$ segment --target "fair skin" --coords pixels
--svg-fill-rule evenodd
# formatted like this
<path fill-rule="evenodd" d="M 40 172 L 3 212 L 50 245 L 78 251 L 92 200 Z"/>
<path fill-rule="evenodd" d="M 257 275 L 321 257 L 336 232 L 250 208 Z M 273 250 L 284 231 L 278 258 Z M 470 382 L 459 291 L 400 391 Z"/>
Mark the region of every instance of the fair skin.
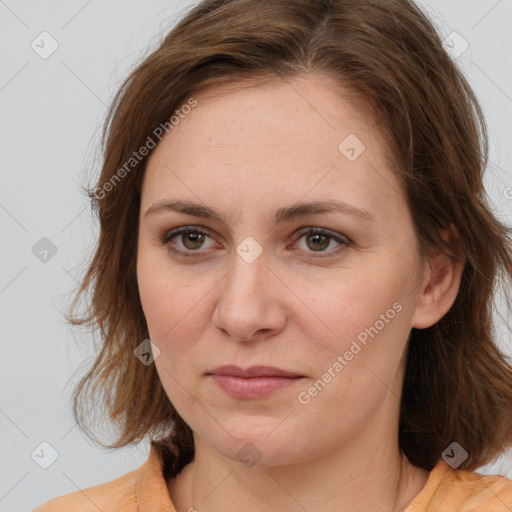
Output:
<path fill-rule="evenodd" d="M 397 431 L 407 341 L 412 327 L 425 328 L 435 323 L 451 308 L 459 287 L 461 270 L 441 254 L 422 259 L 403 188 L 390 167 L 389 152 L 373 121 L 324 80 L 305 75 L 289 83 L 278 81 L 242 86 L 215 85 L 195 95 L 198 105 L 159 143 L 148 161 L 142 188 L 137 266 L 140 296 L 151 339 L 161 352 L 154 362 L 166 394 L 194 433 L 195 457 L 167 486 L 178 512 L 291 511 L 353 512 L 403 510 L 425 485 L 429 472 L 411 465 L 399 449 Z M 245 368 L 258 365 L 278 367 L 300 375 L 287 386 L 259 398 L 234 397 L 218 385 L 208 373 L 226 363 Z M 274 214 L 279 208 L 332 199 L 366 211 L 372 219 L 345 212 L 312 213 L 275 223 Z M 145 215 L 156 202 L 186 200 L 217 210 L 224 221 L 161 208 Z M 350 134 L 355 134 L 367 148 L 352 162 L 337 147 Z M 378 332 L 352 357 L 345 355 L 359 335 L 372 325 Z M 165 244 L 160 240 L 173 229 L 190 225 L 189 233 L 175 235 Z M 258 246 L 262 252 L 251 263 L 237 252 L 238 245 L 254 255 Z M 303 227 L 328 229 L 331 236 L 299 233 Z M 249 465 L 236 453 L 245 446 L 257 461 Z M 200 256 L 191 258 L 172 253 L 170 247 Z M 328 383 L 315 394 L 311 389 L 320 378 Z M 344 361 L 342 371 L 332 369 L 340 354 Z M 306 404 L 298 400 L 299 393 L 310 398 Z M 251 236 L 259 246 L 246 244 Z M 203 238 L 193 228 L 205 230 Z"/>

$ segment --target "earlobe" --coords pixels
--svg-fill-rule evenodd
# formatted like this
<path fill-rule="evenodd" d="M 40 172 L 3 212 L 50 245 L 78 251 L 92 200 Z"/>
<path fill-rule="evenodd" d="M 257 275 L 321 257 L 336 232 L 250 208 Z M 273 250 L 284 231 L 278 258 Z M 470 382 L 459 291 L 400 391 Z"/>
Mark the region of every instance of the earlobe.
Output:
<path fill-rule="evenodd" d="M 412 319 L 412 327 L 419 329 L 427 328 L 433 325 L 437 322 L 449 311 L 456 299 L 460 286 L 464 264 L 464 258 L 456 259 L 441 251 L 437 251 L 429 260 L 426 264 L 425 277 L 421 284 L 421 291 L 416 309 Z"/>

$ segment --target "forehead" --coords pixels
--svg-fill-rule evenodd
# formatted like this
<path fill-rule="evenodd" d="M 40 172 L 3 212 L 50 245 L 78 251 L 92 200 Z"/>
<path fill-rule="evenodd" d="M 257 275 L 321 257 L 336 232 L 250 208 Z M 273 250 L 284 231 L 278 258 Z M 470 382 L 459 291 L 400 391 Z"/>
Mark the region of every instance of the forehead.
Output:
<path fill-rule="evenodd" d="M 297 151 L 299 142 L 306 150 L 316 146 L 338 150 L 338 143 L 350 134 L 358 134 L 360 139 L 368 139 L 369 144 L 373 145 L 373 139 L 379 138 L 379 133 L 373 129 L 375 123 L 368 111 L 361 108 L 363 104 L 355 94 L 339 86 L 335 88 L 332 80 L 313 75 L 298 77 L 284 81 L 275 79 L 264 81 L 236 82 L 207 87 L 193 96 L 199 105 L 172 130 L 177 145 L 181 138 L 202 137 L 204 143 L 212 146 L 222 143 L 247 149 L 251 146 L 264 143 L 273 146 L 289 144 Z M 284 155 L 292 160 L 294 154 Z M 314 157 L 320 157 L 318 150 Z M 235 148 L 229 146 L 230 152 Z"/>
<path fill-rule="evenodd" d="M 159 199 L 165 189 L 189 197 L 195 193 L 206 200 L 222 201 L 219 191 L 227 198 L 244 196 L 244 200 L 267 205 L 272 197 L 281 202 L 284 195 L 291 201 L 297 201 L 307 195 L 307 199 L 319 199 L 327 193 L 344 199 L 359 194 L 360 207 L 367 209 L 372 201 L 375 207 L 388 194 L 401 195 L 399 182 L 390 168 L 390 153 L 375 125 L 374 119 L 364 110 L 358 108 L 353 94 L 333 86 L 332 82 L 314 77 L 302 77 L 295 80 L 222 84 L 209 87 L 194 95 L 197 105 L 165 136 L 152 153 L 147 165 L 144 187 L 153 200 Z"/>

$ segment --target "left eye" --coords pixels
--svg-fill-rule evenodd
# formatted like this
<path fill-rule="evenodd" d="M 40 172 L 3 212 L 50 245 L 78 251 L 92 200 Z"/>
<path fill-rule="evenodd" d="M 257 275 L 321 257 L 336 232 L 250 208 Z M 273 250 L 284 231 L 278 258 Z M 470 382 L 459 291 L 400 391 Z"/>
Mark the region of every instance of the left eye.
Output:
<path fill-rule="evenodd" d="M 305 228 L 298 233 L 300 236 L 298 240 L 305 239 L 306 247 L 313 252 L 332 252 L 324 250 L 334 241 L 340 246 L 350 246 L 351 244 L 350 240 L 342 236 L 320 228 Z"/>
<path fill-rule="evenodd" d="M 200 229 L 186 226 L 174 230 L 168 233 L 161 239 L 161 243 L 165 245 L 175 254 L 186 256 L 202 256 L 201 248 L 203 248 L 206 238 L 212 238 L 207 232 Z M 309 227 L 301 230 L 295 234 L 295 241 L 291 248 L 295 248 L 299 241 L 304 238 L 306 245 L 305 251 L 314 253 L 333 252 L 331 251 L 325 251 L 334 240 L 339 246 L 347 247 L 351 245 L 351 241 L 345 237 L 321 228 L 313 228 Z M 181 243 L 182 247 L 171 241 L 176 237 Z M 300 235 L 297 239 L 297 235 Z"/>

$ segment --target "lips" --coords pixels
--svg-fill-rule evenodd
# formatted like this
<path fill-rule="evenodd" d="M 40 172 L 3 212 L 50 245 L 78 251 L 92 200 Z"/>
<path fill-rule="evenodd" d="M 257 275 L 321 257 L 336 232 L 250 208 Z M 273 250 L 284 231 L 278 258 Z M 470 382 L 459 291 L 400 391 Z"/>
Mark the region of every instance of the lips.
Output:
<path fill-rule="evenodd" d="M 301 380 L 304 376 L 296 373 L 273 367 L 263 366 L 255 366 L 245 369 L 232 365 L 227 365 L 216 368 L 207 374 L 217 386 L 232 397 L 240 399 L 262 399 L 292 385 Z"/>
<path fill-rule="evenodd" d="M 274 367 L 264 366 L 255 366 L 245 369 L 232 365 L 225 365 L 217 368 L 208 373 L 208 375 L 217 375 L 238 377 L 247 378 L 270 377 L 279 377 L 296 378 L 303 377 L 303 375 L 298 374 Z"/>

